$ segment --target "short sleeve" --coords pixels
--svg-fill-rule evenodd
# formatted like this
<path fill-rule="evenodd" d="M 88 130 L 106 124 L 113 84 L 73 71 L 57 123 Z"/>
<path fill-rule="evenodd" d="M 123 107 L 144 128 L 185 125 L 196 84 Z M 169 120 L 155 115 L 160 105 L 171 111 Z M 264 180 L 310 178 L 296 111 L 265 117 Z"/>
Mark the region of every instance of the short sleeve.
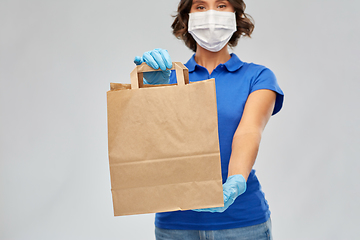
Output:
<path fill-rule="evenodd" d="M 254 91 L 262 89 L 266 89 L 274 91 L 276 94 L 276 99 L 274 109 L 272 115 L 274 115 L 281 110 L 283 104 L 284 96 L 283 92 L 279 86 L 276 77 L 272 71 L 270 69 L 263 67 L 253 80 L 251 84 L 251 89 L 250 93 L 254 92 Z"/>

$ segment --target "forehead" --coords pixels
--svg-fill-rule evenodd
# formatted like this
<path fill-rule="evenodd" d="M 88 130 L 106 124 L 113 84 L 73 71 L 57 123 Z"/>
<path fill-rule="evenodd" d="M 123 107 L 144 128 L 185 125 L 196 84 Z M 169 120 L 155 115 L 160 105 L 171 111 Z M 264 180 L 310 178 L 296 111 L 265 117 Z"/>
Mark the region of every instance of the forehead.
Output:
<path fill-rule="evenodd" d="M 213 3 L 224 2 L 228 2 L 228 0 L 193 0 L 192 4 L 193 2 L 193 4 L 200 3 Z"/>

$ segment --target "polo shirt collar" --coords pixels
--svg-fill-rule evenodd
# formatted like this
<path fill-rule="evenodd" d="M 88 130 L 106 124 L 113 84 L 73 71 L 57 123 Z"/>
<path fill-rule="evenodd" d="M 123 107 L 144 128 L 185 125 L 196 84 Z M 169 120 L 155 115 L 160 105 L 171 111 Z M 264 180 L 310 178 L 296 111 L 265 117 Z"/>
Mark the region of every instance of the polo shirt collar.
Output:
<path fill-rule="evenodd" d="M 236 54 L 232 53 L 231 56 L 231 58 L 224 64 L 225 66 L 228 70 L 228 71 L 232 72 L 236 71 L 241 68 L 244 64 L 244 62 L 243 62 L 238 58 Z"/>
<path fill-rule="evenodd" d="M 232 53 L 231 56 L 231 57 L 224 65 L 227 69 L 228 71 L 233 72 L 239 69 L 243 66 L 244 62 L 243 62 L 238 58 L 236 54 Z M 195 70 L 196 66 L 201 66 L 197 64 L 195 60 L 195 54 L 193 54 L 193 55 L 186 64 L 185 64 L 189 71 L 189 72 L 193 72 Z"/>
<path fill-rule="evenodd" d="M 193 54 L 193 56 L 189 59 L 187 63 L 185 64 L 189 71 L 189 72 L 193 72 L 194 71 L 196 66 L 198 65 L 195 60 L 195 54 Z"/>

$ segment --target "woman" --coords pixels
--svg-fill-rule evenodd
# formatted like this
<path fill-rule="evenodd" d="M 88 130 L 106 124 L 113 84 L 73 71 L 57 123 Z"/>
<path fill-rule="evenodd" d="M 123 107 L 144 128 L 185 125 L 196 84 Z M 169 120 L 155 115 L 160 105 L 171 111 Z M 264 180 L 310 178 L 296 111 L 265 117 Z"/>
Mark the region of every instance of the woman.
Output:
<path fill-rule="evenodd" d="M 229 53 L 228 46 L 235 47 L 240 36 L 250 36 L 254 27 L 253 23 L 245 13 L 245 3 L 241 0 L 181 0 L 178 7 L 178 11 L 172 27 L 174 35 L 178 38 L 184 40 L 185 44 L 195 52 L 191 59 L 185 64 L 189 70 L 189 77 L 191 82 L 215 78 L 218 113 L 218 128 L 223 181 L 224 207 L 162 213 L 156 214 L 155 231 L 157 240 L 182 239 L 272 239 L 271 228 L 270 212 L 259 182 L 252 168 L 257 155 L 262 133 L 271 115 L 276 113 L 282 108 L 283 94 L 272 72 L 264 66 L 243 62 L 234 54 Z M 175 75 L 165 68 L 172 68 L 170 56 L 166 50 L 160 49 L 155 49 L 145 53 L 140 57 L 135 57 L 134 63 L 139 64 L 145 62 L 150 66 L 156 69 L 161 68 L 159 72 L 144 73 L 144 82 L 151 84 L 176 83 Z"/>

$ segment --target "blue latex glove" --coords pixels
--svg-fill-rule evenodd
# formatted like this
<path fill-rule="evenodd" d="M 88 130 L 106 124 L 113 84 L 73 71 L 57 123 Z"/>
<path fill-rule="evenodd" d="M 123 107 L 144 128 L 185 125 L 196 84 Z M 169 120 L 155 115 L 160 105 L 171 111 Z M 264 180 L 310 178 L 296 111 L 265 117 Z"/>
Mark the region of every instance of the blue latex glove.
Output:
<path fill-rule="evenodd" d="M 224 207 L 197 209 L 196 209 L 192 211 L 201 212 L 209 212 L 213 213 L 217 212 L 221 213 L 225 211 L 235 200 L 239 195 L 243 194 L 246 190 L 246 182 L 244 178 L 241 174 L 237 174 L 239 175 L 233 175 L 227 178 L 227 180 L 223 185 L 223 187 Z"/>
<path fill-rule="evenodd" d="M 172 62 L 169 54 L 168 51 L 163 49 L 158 48 L 151 51 L 145 52 L 142 57 L 136 56 L 134 60 L 135 65 L 139 65 L 144 62 L 151 67 L 155 69 L 159 69 L 159 68 L 163 71 L 149 72 L 144 72 L 143 75 L 144 79 L 144 84 L 168 84 L 171 72 L 170 70 L 165 70 L 168 68 L 172 68 Z"/>

